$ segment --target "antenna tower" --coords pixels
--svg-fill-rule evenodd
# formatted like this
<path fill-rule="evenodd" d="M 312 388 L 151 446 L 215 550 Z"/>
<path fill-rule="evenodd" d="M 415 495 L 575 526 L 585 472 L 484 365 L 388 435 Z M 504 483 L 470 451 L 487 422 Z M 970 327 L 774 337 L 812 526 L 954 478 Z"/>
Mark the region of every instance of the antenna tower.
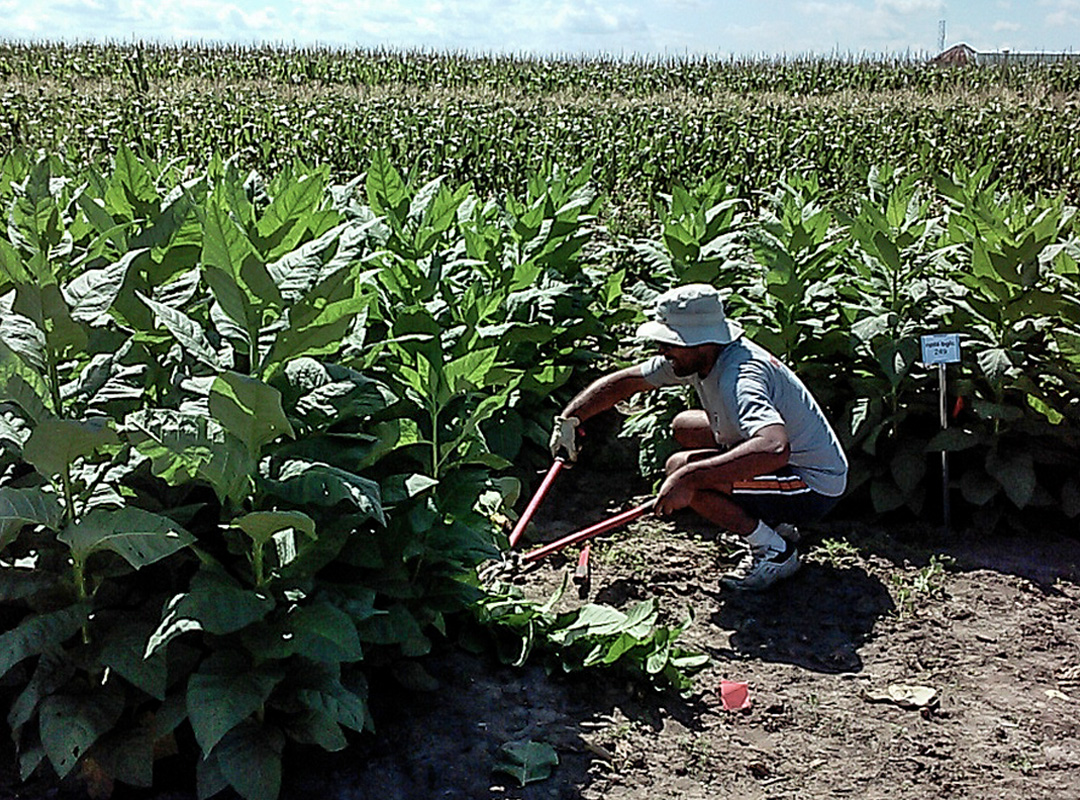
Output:
<path fill-rule="evenodd" d="M 943 52 L 945 50 L 946 40 L 946 20 L 943 19 L 939 21 L 939 27 L 938 46 L 939 52 Z"/>

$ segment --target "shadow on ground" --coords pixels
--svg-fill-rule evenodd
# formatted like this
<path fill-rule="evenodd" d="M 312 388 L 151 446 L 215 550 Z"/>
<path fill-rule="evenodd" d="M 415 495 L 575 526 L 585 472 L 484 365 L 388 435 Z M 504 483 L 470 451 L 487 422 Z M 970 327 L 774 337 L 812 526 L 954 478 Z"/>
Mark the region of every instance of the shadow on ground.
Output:
<path fill-rule="evenodd" d="M 944 555 L 952 558 L 952 569 L 966 572 L 988 570 L 1025 579 L 1046 592 L 1054 593 L 1057 581 L 1067 581 L 1080 586 L 1080 538 L 1050 531 L 1034 535 L 1029 532 L 1003 532 L 987 535 L 973 529 L 947 531 L 939 526 L 923 523 L 912 523 L 905 526 L 892 526 L 888 532 L 857 522 L 837 522 L 831 528 L 830 536 L 845 536 L 863 551 L 880 556 L 897 565 L 907 565 L 920 568 L 928 565 L 931 557 Z"/>
<path fill-rule="evenodd" d="M 858 650 L 870 636 L 878 619 L 894 610 L 892 598 L 882 582 L 858 568 L 840 568 L 808 562 L 795 577 L 765 593 L 723 593 L 721 609 L 709 620 L 716 626 L 733 631 L 729 639 L 731 655 L 771 662 L 789 663 L 815 672 L 846 673 L 861 671 L 862 663 Z"/>

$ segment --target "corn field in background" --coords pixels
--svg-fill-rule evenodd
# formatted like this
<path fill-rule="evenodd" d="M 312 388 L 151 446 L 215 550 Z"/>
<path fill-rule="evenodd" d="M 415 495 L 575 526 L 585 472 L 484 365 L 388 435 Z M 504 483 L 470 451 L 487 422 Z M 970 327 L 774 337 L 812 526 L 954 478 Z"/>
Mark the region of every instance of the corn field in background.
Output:
<path fill-rule="evenodd" d="M 939 70 L 913 60 L 870 62 L 843 59 L 760 61 L 677 59 L 622 61 L 613 59 L 545 60 L 507 56 L 471 57 L 418 52 L 143 45 L 18 45 L 0 45 L 0 145 L 62 154 L 73 164 L 107 160 L 123 142 L 141 157 L 205 166 L 213 153 L 237 155 L 244 166 L 275 173 L 295 160 L 326 165 L 342 181 L 365 171 L 373 145 L 421 178 L 441 175 L 485 193 L 517 190 L 530 172 L 559 164 L 595 163 L 594 180 L 611 199 L 605 213 L 622 230 L 641 235 L 652 218 L 652 198 L 676 181 L 689 185 L 719 173 L 743 198 L 770 187 L 785 173 L 813 173 L 826 195 L 842 195 L 862 188 L 868 166 L 885 163 L 899 169 L 948 173 L 958 164 L 992 163 L 1002 189 L 1030 194 L 1080 190 L 1080 124 L 1077 112 L 1080 66 L 1061 64 L 1005 70 L 998 68 Z"/>
<path fill-rule="evenodd" d="M 551 669 L 612 669 L 685 691 L 704 658 L 683 651 L 651 601 L 625 613 L 592 604 L 563 616 L 479 577 L 478 566 L 499 554 L 527 469 L 545 463 L 550 415 L 587 380 L 636 354 L 626 338 L 655 294 L 681 282 L 714 283 L 751 336 L 790 362 L 822 401 L 852 457 L 851 487 L 838 512 L 858 519 L 931 517 L 939 512 L 938 452 L 949 451 L 958 526 L 1021 535 L 1045 525 L 1073 527 L 1080 512 L 1080 224 L 1075 205 L 1080 159 L 1079 70 L 1069 66 L 938 71 L 910 61 L 543 60 L 375 51 L 3 44 L 0 53 L 0 679 L 21 773 L 150 786 L 164 754 L 207 798 L 230 786 L 248 800 L 274 800 L 288 755 L 313 746 L 336 751 L 372 728 L 367 681 L 388 672 L 415 689 L 431 683 L 419 660 L 440 640 L 484 641 L 511 664 L 542 657 Z M 639 440 L 643 473 L 662 465 L 665 421 L 679 398 L 661 391 L 634 408 L 623 432 Z M 920 335 L 957 332 L 964 360 L 950 368 L 949 430 L 939 430 L 935 374 L 919 363 Z"/>

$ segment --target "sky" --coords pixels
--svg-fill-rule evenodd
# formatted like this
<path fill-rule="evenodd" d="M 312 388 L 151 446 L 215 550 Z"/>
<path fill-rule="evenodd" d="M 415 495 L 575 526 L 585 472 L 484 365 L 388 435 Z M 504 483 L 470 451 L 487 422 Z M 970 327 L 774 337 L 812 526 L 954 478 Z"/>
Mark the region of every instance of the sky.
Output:
<path fill-rule="evenodd" d="M 838 54 L 842 56 L 919 55 L 938 52 L 940 20 L 946 20 L 946 46 L 964 41 L 978 50 L 1080 51 L 1080 0 L 645 0 L 191 0 L 0 0 L 0 39 L 11 41 L 118 41 L 264 43 L 282 45 L 414 49 L 480 54 L 663 56 L 692 55 L 770 57 Z"/>

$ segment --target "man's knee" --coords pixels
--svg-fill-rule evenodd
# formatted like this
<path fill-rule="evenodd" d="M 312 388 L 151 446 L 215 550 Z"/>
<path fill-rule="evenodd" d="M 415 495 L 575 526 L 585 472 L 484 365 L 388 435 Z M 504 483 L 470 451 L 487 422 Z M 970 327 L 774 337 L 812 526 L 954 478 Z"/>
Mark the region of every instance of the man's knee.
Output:
<path fill-rule="evenodd" d="M 689 453 L 685 451 L 680 451 L 668 457 L 665 464 L 665 474 L 669 475 L 684 467 L 689 461 Z"/>
<path fill-rule="evenodd" d="M 682 447 L 688 449 L 711 448 L 716 446 L 715 439 L 711 430 L 706 412 L 698 409 L 679 412 L 672 421 L 672 431 L 675 441 Z"/>

